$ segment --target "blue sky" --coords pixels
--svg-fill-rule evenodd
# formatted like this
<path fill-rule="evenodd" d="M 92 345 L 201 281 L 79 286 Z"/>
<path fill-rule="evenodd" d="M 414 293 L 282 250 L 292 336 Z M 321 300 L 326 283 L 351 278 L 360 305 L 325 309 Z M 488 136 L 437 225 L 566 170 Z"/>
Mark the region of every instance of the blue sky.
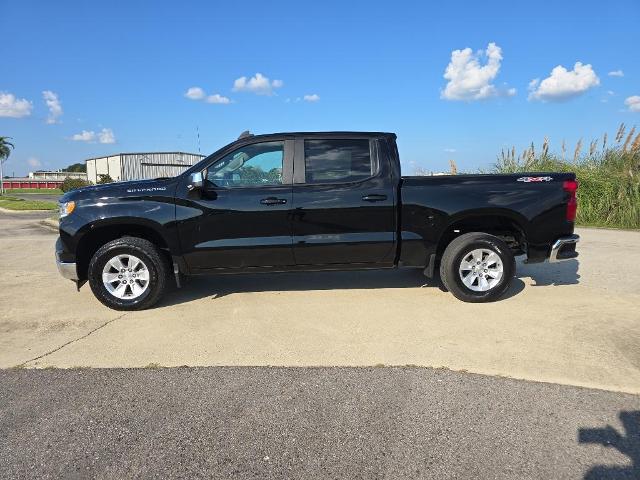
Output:
<path fill-rule="evenodd" d="M 6 173 L 19 175 L 35 168 L 53 169 L 104 154 L 137 151 L 198 151 L 196 128 L 200 133 L 200 151 L 207 154 L 236 138 L 246 128 L 255 133 L 309 130 L 377 130 L 397 132 L 404 173 L 410 174 L 418 166 L 430 170 L 447 170 L 450 157 L 465 171 L 490 167 L 502 147 L 515 145 L 520 152 L 532 141 L 539 145 L 547 134 L 554 150 L 564 138 L 572 146 L 581 136 L 585 142 L 617 129 L 618 123 L 640 123 L 640 44 L 640 1 L 436 2 L 327 1 L 319 2 L 143 2 L 139 1 L 81 2 L 42 2 L 2 0 L 0 56 L 0 135 L 12 136 L 17 147 L 4 168 Z M 444 77 L 456 49 L 455 62 Z"/>

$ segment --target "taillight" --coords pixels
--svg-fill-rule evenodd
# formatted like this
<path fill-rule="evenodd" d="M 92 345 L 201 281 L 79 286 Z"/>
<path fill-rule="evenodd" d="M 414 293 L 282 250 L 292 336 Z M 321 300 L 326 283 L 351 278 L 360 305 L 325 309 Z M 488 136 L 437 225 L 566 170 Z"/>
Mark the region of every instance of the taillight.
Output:
<path fill-rule="evenodd" d="M 567 180 L 563 182 L 563 188 L 565 192 L 569 193 L 570 196 L 568 201 L 566 213 L 566 220 L 571 222 L 575 221 L 577 210 L 577 197 L 576 193 L 579 185 L 577 180 Z"/>

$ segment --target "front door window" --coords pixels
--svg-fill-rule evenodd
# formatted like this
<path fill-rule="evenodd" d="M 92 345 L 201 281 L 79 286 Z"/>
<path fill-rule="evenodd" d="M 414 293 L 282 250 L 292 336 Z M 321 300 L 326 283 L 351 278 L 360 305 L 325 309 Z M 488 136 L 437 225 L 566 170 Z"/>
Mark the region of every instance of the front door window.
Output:
<path fill-rule="evenodd" d="M 230 153 L 208 168 L 206 174 L 206 180 L 211 186 L 232 188 L 237 187 L 256 187 L 282 185 L 283 181 L 282 177 L 284 152 L 284 142 L 278 141 L 246 145 Z"/>

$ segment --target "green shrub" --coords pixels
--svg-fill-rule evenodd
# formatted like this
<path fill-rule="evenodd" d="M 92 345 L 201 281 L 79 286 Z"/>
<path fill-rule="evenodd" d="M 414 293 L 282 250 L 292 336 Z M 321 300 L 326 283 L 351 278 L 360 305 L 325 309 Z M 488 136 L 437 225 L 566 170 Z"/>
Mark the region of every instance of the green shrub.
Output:
<path fill-rule="evenodd" d="M 549 153 L 549 144 L 546 138 L 541 150 L 537 155 L 533 144 L 517 157 L 514 149 L 501 153 L 495 166 L 495 172 L 500 173 L 535 172 L 553 171 L 564 172 L 575 172 L 579 182 L 577 223 L 583 225 L 640 229 L 640 134 L 636 135 L 633 127 L 627 134 L 623 123 L 619 129 L 612 144 L 608 145 L 606 133 L 602 140 L 594 140 L 589 146 L 588 151 L 582 154 L 582 141 L 578 142 L 571 160 L 566 159 L 566 147 L 562 145 L 561 154 Z"/>
<path fill-rule="evenodd" d="M 66 177 L 60 187 L 61 190 L 66 193 L 68 191 L 92 185 L 91 181 L 75 178 Z"/>
<path fill-rule="evenodd" d="M 98 177 L 99 177 L 96 183 L 99 184 L 105 184 L 112 183 L 115 181 L 107 174 L 99 174 Z"/>

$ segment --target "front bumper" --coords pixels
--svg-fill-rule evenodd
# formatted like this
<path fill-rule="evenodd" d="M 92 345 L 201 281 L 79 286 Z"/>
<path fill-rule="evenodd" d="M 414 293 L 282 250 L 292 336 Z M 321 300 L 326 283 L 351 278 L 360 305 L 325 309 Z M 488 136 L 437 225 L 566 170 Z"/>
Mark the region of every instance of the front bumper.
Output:
<path fill-rule="evenodd" d="M 77 273 L 76 264 L 75 262 L 68 262 L 72 259 L 75 260 L 74 256 L 65 255 L 63 245 L 60 238 L 58 238 L 56 243 L 55 252 L 56 263 L 58 270 L 62 277 L 70 280 L 77 281 L 79 278 Z M 64 256 L 67 257 L 65 262 L 60 258 Z"/>
<path fill-rule="evenodd" d="M 575 249 L 580 237 L 574 234 L 567 236 L 561 237 L 556 240 L 552 246 L 549 258 L 549 263 L 556 263 L 565 260 L 576 258 L 578 254 Z"/>
<path fill-rule="evenodd" d="M 76 281 L 79 279 L 77 274 L 76 263 L 64 262 L 60 261 L 59 257 L 56 251 L 56 262 L 58 270 L 62 277 L 72 280 Z"/>

